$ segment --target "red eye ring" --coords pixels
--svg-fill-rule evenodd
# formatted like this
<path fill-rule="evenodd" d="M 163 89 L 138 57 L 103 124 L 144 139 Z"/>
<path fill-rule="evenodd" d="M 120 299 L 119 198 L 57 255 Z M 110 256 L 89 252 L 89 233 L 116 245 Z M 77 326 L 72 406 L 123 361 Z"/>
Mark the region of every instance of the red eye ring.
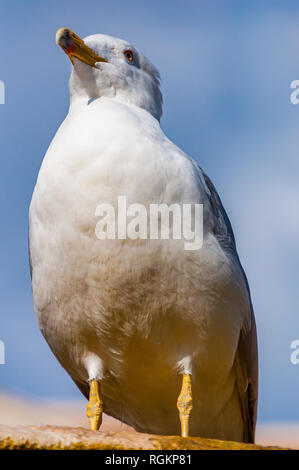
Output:
<path fill-rule="evenodd" d="M 125 50 L 124 53 L 125 56 L 128 62 L 133 62 L 134 58 L 134 55 L 132 50 L 128 49 L 129 50 Z"/>

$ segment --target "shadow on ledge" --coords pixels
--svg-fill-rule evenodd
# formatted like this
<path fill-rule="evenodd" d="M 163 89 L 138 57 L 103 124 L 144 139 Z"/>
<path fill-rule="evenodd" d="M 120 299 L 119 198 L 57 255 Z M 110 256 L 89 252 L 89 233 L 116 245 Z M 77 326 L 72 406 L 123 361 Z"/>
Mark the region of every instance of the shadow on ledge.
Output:
<path fill-rule="evenodd" d="M 207 450 L 269 450 L 280 449 L 277 447 L 265 447 L 257 445 L 201 438 L 197 437 L 183 438 L 176 436 L 163 436 L 139 433 L 121 432 L 97 432 L 78 427 L 44 426 L 0 426 L 0 450 L 93 450 Z"/>

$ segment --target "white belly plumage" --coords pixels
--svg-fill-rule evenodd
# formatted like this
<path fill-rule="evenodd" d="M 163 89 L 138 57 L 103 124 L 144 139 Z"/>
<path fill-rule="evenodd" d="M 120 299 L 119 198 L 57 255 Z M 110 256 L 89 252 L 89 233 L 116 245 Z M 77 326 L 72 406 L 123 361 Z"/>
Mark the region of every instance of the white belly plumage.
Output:
<path fill-rule="evenodd" d="M 35 307 L 40 327 L 53 352 L 84 393 L 88 393 L 88 373 L 85 364 L 93 357 L 100 358 L 103 368 L 102 391 L 105 411 L 142 431 L 165 434 L 178 434 L 180 426 L 176 405 L 181 383 L 179 371 L 181 361 L 186 357 L 192 357 L 193 410 L 190 425 L 191 434 L 230 439 L 242 440 L 244 429 L 236 383 L 234 363 L 240 332 L 248 320 L 248 297 L 239 265 L 224 252 L 211 230 L 212 221 L 206 220 L 203 248 L 196 251 L 185 251 L 178 241 L 153 240 L 98 240 L 95 235 L 96 218 L 95 209 L 100 202 L 115 202 L 118 195 L 125 195 L 129 201 L 145 204 L 156 201 L 168 203 L 190 201 L 208 204 L 204 190 L 194 176 L 191 162 L 160 133 L 150 143 L 143 134 L 145 153 L 138 152 L 139 141 L 133 126 L 135 117 L 128 114 L 120 132 L 117 122 L 110 125 L 111 133 L 124 134 L 124 144 L 121 155 L 113 150 L 113 136 L 104 132 L 105 123 L 100 124 L 87 135 L 76 136 L 76 118 L 65 122 L 51 146 L 42 167 L 30 208 L 30 247 L 33 272 L 32 281 Z M 60 145 L 61 131 L 70 136 L 69 147 Z M 155 144 L 159 138 L 167 149 L 164 155 L 156 151 Z M 106 122 L 112 109 L 107 103 L 103 113 Z M 96 147 L 95 142 L 101 131 L 105 138 L 101 137 Z M 94 103 L 86 112 L 92 114 Z M 153 123 L 151 133 L 158 133 Z M 84 156 L 80 150 L 83 146 L 87 150 Z M 87 157 L 89 145 L 93 150 Z"/>

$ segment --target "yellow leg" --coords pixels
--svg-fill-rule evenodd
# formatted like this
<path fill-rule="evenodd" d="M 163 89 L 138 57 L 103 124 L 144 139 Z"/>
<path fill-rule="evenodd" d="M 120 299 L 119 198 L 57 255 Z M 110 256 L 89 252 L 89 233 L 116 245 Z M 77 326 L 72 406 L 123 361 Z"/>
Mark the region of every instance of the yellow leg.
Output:
<path fill-rule="evenodd" d="M 91 430 L 98 430 L 102 422 L 103 403 L 100 397 L 100 385 L 98 381 L 94 379 L 90 383 L 90 387 L 89 402 L 87 406 L 87 415 L 89 419 L 90 425 Z"/>
<path fill-rule="evenodd" d="M 179 411 L 179 415 L 181 424 L 181 437 L 188 437 L 189 433 L 189 423 L 190 415 L 192 408 L 192 397 L 191 378 L 191 374 L 184 374 L 183 377 L 181 392 L 178 398 L 177 403 L 177 407 Z"/>

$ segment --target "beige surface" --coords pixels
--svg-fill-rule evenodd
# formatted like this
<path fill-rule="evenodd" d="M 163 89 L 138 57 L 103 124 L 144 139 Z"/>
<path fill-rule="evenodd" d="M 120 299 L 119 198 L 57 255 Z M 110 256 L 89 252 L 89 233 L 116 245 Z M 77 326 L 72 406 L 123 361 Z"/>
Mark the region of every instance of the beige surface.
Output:
<path fill-rule="evenodd" d="M 69 400 L 65 401 L 53 401 L 36 399 L 36 400 L 23 399 L 0 392 L 0 424 L 5 425 L 38 425 L 77 426 L 89 428 L 89 424 L 86 412 L 87 401 L 85 399 L 74 401 Z M 103 414 L 103 423 L 101 429 L 104 431 L 122 432 L 128 429 L 133 430 L 119 421 Z"/>
<path fill-rule="evenodd" d="M 129 431 L 119 433 L 98 431 L 91 431 L 84 428 L 74 427 L 42 426 L 17 426 L 13 427 L 5 426 L 0 426 L 0 450 L 5 449 L 14 450 L 18 449 L 43 450 L 86 450 L 91 449 L 104 450 L 152 450 L 156 449 L 161 450 L 187 450 L 191 449 L 198 450 L 250 450 L 271 449 L 250 444 L 245 444 L 234 442 L 200 438 L 196 437 L 183 438 L 178 436 L 163 436 L 140 433 L 129 432 Z"/>
<path fill-rule="evenodd" d="M 278 445 L 282 447 L 288 447 L 294 449 L 299 449 L 299 423 L 287 422 L 286 423 L 280 422 L 274 423 L 264 423 L 258 424 L 257 428 L 256 437 L 256 443 L 264 445 Z"/>
<path fill-rule="evenodd" d="M 55 401 L 32 399 L 24 399 L 1 392 L 0 395 L 0 425 L 37 425 L 78 426 L 88 428 L 89 424 L 86 415 L 86 409 L 87 401 L 83 399 L 75 401 Z M 296 448 L 299 449 L 299 423 L 269 423 L 265 424 L 258 424 L 257 428 L 256 439 L 256 444 Z M 118 421 L 104 414 L 101 430 L 104 432 L 114 431 L 112 432 L 134 431 L 133 429 Z"/>

